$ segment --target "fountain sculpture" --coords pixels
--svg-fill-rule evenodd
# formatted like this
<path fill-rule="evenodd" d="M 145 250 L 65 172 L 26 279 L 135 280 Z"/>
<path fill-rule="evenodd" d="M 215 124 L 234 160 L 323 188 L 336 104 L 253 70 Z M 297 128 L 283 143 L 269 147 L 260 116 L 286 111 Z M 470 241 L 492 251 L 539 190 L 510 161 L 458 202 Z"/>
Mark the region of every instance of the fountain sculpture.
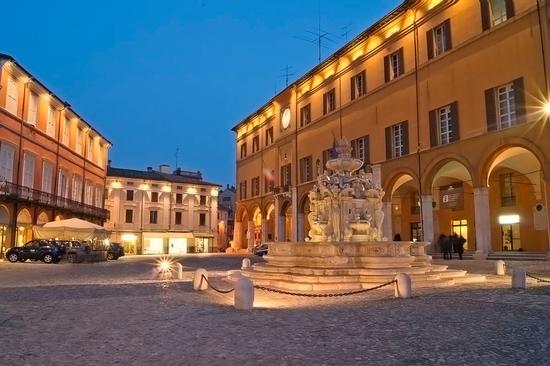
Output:
<path fill-rule="evenodd" d="M 466 275 L 465 271 L 447 270 L 447 266 L 431 264 L 431 256 L 426 255 L 425 248 L 428 242 L 390 241 L 382 235 L 382 226 L 384 218 L 382 199 L 385 191 L 374 181 L 372 173 L 360 168 L 364 165 L 361 160 L 352 158 L 350 142 L 343 138 L 336 142 L 334 150 L 338 156 L 326 162 L 326 170 L 318 175 L 317 181 L 309 193 L 310 211 L 307 217 L 310 227 L 306 242 L 280 242 L 268 243 L 269 249 L 268 255 L 264 256 L 266 263 L 256 264 L 252 270 L 242 272 L 257 284 L 282 289 L 309 291 L 360 289 L 393 279 L 397 273 L 409 273 L 417 284 L 425 282 L 451 284 L 459 280 L 463 282 L 484 280 L 484 276 Z"/>

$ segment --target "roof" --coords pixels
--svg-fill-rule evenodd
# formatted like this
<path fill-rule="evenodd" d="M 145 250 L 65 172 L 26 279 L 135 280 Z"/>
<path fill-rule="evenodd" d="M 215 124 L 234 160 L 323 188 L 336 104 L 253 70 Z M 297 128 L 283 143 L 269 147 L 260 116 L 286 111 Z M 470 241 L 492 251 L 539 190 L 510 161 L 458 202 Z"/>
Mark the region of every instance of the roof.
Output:
<path fill-rule="evenodd" d="M 221 188 L 220 184 L 204 181 L 202 179 L 202 174 L 199 172 L 193 172 L 177 170 L 172 173 L 164 173 L 159 171 L 151 170 L 142 171 L 138 170 L 109 167 L 107 169 L 107 177 L 118 177 L 134 179 L 138 179 L 160 181 L 165 181 L 175 183 L 184 183 L 216 186 Z"/>
<path fill-rule="evenodd" d="M 265 109 L 278 97 L 289 90 L 299 85 L 314 74 L 327 66 L 354 47 L 360 42 L 368 38 L 373 33 L 387 24 L 402 14 L 419 0 L 404 0 L 401 4 L 387 14 L 385 16 L 369 27 L 353 39 L 335 52 L 318 65 L 311 69 L 302 76 L 273 97 L 266 103 L 245 118 L 231 129 L 232 131 L 237 132 L 238 128 L 247 123 L 251 117 Z"/>
<path fill-rule="evenodd" d="M 61 99 L 54 93 L 45 85 L 37 79 L 35 78 L 33 74 L 23 67 L 15 58 L 8 54 L 0 53 L 0 60 L 4 60 L 12 62 L 14 64 L 29 76 L 34 83 L 38 84 L 51 95 L 54 97 L 68 109 L 78 118 L 86 124 L 92 130 L 112 146 L 112 143 L 106 138 L 101 133 L 91 126 L 89 122 L 88 122 L 77 113 L 71 106 L 68 102 Z"/>

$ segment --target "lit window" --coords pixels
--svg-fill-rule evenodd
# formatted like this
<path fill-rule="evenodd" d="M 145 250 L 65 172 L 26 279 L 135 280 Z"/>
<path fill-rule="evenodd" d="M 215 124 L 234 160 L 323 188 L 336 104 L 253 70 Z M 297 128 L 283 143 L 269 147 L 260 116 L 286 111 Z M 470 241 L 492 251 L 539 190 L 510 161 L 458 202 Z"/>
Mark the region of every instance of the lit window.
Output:
<path fill-rule="evenodd" d="M 516 119 L 516 112 L 515 97 L 514 93 L 513 84 L 511 83 L 497 88 L 497 108 L 499 128 L 501 129 L 511 127 L 513 123 Z"/>

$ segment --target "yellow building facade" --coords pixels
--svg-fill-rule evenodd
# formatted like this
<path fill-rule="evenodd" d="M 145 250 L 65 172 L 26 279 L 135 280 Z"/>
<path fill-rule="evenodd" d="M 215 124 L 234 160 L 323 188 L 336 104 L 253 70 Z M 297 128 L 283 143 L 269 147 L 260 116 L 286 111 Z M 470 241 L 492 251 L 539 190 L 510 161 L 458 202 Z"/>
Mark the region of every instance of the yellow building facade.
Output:
<path fill-rule="evenodd" d="M 330 156 L 335 138 L 345 137 L 351 142 L 354 157 L 362 159 L 386 192 L 384 199 L 384 235 L 390 239 L 399 234 L 403 240 L 424 240 L 432 242 L 430 251 L 437 251 L 437 236 L 458 232 L 467 239 L 465 247 L 482 258 L 491 252 L 506 250 L 537 252 L 549 252 L 548 205 L 550 190 L 550 120 L 546 106 L 548 98 L 549 10 L 545 1 L 527 0 L 407 0 L 235 126 L 237 163 L 237 199 L 233 248 L 245 251 L 262 242 L 307 240 L 309 203 L 307 195 Z"/>

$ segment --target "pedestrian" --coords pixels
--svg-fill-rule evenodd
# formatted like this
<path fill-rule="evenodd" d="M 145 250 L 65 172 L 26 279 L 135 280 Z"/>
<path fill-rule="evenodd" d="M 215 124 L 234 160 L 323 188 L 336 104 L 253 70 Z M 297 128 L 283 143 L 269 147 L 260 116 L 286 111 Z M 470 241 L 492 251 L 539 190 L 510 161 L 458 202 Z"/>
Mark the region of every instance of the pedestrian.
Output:
<path fill-rule="evenodd" d="M 461 245 L 462 247 L 465 241 L 461 243 L 459 238 L 456 232 L 452 232 L 454 233 L 450 236 L 451 248 L 450 248 L 453 252 L 458 254 L 459 255 L 459 259 L 462 259 L 463 247 L 461 251 L 460 248 Z"/>
<path fill-rule="evenodd" d="M 453 236 L 451 235 L 447 237 L 445 242 L 445 246 L 447 253 L 447 259 L 452 260 L 453 246 Z"/>
<path fill-rule="evenodd" d="M 447 258 L 447 253 L 445 245 L 445 240 L 446 242 L 447 238 L 445 234 L 440 234 L 440 235 L 437 242 L 439 249 L 443 254 L 443 259 L 446 260 Z"/>
<path fill-rule="evenodd" d="M 462 260 L 462 256 L 464 251 L 464 244 L 466 241 L 466 240 L 461 234 L 457 239 L 457 252 L 459 256 L 459 259 Z"/>

